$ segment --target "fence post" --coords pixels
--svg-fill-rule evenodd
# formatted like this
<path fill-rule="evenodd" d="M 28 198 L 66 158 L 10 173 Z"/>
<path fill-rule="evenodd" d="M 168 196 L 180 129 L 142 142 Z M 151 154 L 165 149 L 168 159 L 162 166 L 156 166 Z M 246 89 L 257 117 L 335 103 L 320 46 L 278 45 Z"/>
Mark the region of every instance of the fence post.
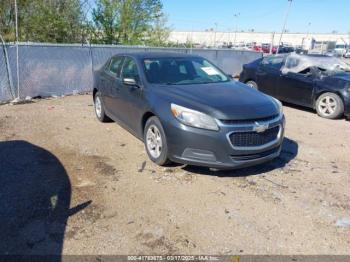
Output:
<path fill-rule="evenodd" d="M 13 100 L 14 98 L 14 92 L 15 94 L 13 87 L 12 77 L 11 70 L 8 57 L 7 47 L 5 42 L 1 34 L 0 35 L 0 39 L 2 43 L 4 55 L 5 57 L 6 70 L 7 72 L 9 85 L 10 89 L 10 93 L 12 97 Z"/>
<path fill-rule="evenodd" d="M 91 66 L 92 78 L 93 84 L 94 86 L 94 63 L 92 50 L 91 41 L 89 44 L 89 53 L 91 62 Z M 92 87 L 91 89 L 95 87 L 93 86 Z"/>

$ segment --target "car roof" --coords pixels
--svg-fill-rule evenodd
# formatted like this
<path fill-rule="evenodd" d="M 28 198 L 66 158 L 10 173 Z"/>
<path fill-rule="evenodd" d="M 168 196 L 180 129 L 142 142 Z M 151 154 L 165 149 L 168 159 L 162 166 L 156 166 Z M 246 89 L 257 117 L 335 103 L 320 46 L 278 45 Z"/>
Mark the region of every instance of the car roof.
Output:
<path fill-rule="evenodd" d="M 189 54 L 177 52 L 167 52 L 155 51 L 151 51 L 149 52 L 141 52 L 121 53 L 114 55 L 116 56 L 128 56 L 133 57 L 137 59 L 143 59 L 150 58 L 148 59 L 155 58 L 180 58 L 199 57 L 201 56 Z"/>

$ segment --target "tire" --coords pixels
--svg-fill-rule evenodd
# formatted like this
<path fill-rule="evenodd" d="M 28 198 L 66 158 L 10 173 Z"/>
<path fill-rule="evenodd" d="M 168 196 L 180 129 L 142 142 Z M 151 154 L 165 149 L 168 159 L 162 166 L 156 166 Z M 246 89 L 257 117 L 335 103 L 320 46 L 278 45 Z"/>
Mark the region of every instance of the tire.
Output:
<path fill-rule="evenodd" d="M 147 120 L 144 130 L 144 142 L 146 151 L 149 157 L 152 161 L 158 165 L 163 166 L 169 164 L 170 162 L 168 158 L 168 151 L 166 135 L 165 136 L 164 130 L 160 121 L 157 117 L 153 116 Z"/>
<path fill-rule="evenodd" d="M 101 98 L 101 93 L 99 92 L 97 92 L 94 97 L 94 108 L 97 119 L 101 122 L 110 122 L 111 120 L 105 113 L 103 101 Z"/>
<path fill-rule="evenodd" d="M 343 115 L 344 111 L 344 105 L 342 99 L 336 94 L 328 92 L 323 94 L 317 99 L 316 104 L 315 104 L 318 115 L 324 118 L 331 119 L 335 119 L 339 118 Z"/>
<path fill-rule="evenodd" d="M 246 85 L 247 85 L 257 90 L 258 90 L 258 86 L 256 82 L 252 80 L 248 81 L 247 80 Z"/>

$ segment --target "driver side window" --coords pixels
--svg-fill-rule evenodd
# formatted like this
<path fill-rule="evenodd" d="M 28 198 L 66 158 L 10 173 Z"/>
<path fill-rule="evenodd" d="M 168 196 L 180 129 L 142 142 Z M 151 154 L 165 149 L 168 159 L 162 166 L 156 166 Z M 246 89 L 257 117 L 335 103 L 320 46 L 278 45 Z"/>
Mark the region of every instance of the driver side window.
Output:
<path fill-rule="evenodd" d="M 139 81 L 139 75 L 136 63 L 132 58 L 128 57 L 126 57 L 124 61 L 123 69 L 122 70 L 122 78 L 131 78 L 137 80 L 135 81 Z"/>
<path fill-rule="evenodd" d="M 265 68 L 266 67 L 279 70 L 282 67 L 283 63 L 284 57 L 267 57 L 263 59 L 262 64 Z"/>
<path fill-rule="evenodd" d="M 110 63 L 108 69 L 109 72 L 114 75 L 118 78 L 120 77 L 120 73 L 123 62 L 123 57 L 115 57 L 113 58 L 112 58 Z"/>

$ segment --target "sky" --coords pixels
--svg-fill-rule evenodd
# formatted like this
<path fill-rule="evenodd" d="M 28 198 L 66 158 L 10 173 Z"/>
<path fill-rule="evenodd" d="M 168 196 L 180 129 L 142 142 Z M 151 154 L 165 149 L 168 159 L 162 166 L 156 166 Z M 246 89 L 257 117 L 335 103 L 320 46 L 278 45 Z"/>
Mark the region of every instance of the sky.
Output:
<path fill-rule="evenodd" d="M 211 28 L 221 31 L 234 31 L 236 24 L 239 31 L 242 30 L 246 31 L 253 29 L 260 32 L 281 32 L 284 19 L 289 3 L 287 0 L 163 0 L 164 10 L 168 17 L 168 24 L 172 30 L 200 31 Z M 293 0 L 286 27 L 289 32 L 302 32 L 327 33 L 334 31 L 341 33 L 346 33 L 350 32 L 350 0 Z M 238 18 L 235 18 L 234 14 L 239 14 Z"/>

